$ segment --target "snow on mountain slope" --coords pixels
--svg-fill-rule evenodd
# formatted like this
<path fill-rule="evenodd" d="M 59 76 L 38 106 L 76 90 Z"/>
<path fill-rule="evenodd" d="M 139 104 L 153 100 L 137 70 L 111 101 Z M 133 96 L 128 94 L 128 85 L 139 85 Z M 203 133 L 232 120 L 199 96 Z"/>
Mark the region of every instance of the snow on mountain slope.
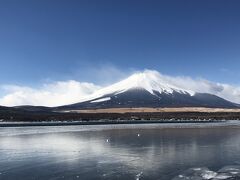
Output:
<path fill-rule="evenodd" d="M 190 90 L 184 89 L 178 87 L 173 83 L 156 71 L 145 70 L 144 72 L 134 74 L 124 80 L 104 88 L 100 89 L 90 96 L 86 97 L 84 101 L 69 105 L 58 107 L 57 110 L 68 110 L 91 109 L 112 108 L 153 107 L 151 108 L 162 107 L 201 107 L 224 108 L 235 108 L 239 106 L 235 104 L 212 94 L 194 92 Z"/>
<path fill-rule="evenodd" d="M 105 97 L 107 98 L 103 98 L 92 101 L 89 103 L 95 103 L 107 101 L 111 100 L 111 98 L 109 97 Z"/>
<path fill-rule="evenodd" d="M 156 71 L 150 70 L 146 70 L 143 72 L 136 73 L 125 79 L 119 82 L 99 90 L 93 94 L 87 97 L 87 98 L 83 100 L 86 101 L 99 98 L 105 96 L 109 94 L 120 94 L 127 91 L 131 89 L 143 89 L 147 91 L 153 95 L 156 95 L 155 92 L 170 94 L 174 92 L 177 92 L 183 94 L 190 94 L 192 97 L 195 93 L 194 91 L 182 89 L 174 85 L 169 83 L 161 74 Z"/>

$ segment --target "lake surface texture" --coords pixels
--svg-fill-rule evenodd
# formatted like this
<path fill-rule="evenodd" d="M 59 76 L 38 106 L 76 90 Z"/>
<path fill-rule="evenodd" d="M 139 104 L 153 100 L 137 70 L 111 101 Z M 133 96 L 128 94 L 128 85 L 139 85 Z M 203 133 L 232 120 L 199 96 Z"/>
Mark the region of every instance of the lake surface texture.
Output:
<path fill-rule="evenodd" d="M 0 179 L 5 180 L 52 179 L 50 180 L 61 179 L 122 179 L 126 180 L 130 179 L 135 180 L 141 179 L 162 180 L 171 180 L 190 168 L 206 167 L 212 171 L 217 171 L 225 166 L 231 165 L 240 166 L 240 126 L 210 125 L 212 124 L 204 125 L 188 124 L 184 125 L 176 124 L 142 124 L 132 125 L 105 125 L 83 126 L 40 127 L 34 127 L 0 128 Z"/>

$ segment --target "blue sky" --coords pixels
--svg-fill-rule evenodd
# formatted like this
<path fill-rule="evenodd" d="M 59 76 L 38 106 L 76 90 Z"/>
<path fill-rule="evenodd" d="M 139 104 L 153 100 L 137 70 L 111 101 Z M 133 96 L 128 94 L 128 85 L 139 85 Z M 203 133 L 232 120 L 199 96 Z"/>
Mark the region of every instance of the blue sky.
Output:
<path fill-rule="evenodd" d="M 116 77 L 133 70 L 153 69 L 165 74 L 173 76 L 186 76 L 194 78 L 200 77 L 211 81 L 239 85 L 240 49 L 240 0 L 167 0 L 163 1 L 157 0 L 115 0 L 43 0 L 39 1 L 29 0 L 1 0 L 0 6 L 0 85 L 13 84 L 34 87 L 40 86 L 44 81 L 61 81 L 72 80 L 102 83 L 100 74 L 95 75 L 98 69 L 102 72 L 105 67 L 116 70 Z"/>

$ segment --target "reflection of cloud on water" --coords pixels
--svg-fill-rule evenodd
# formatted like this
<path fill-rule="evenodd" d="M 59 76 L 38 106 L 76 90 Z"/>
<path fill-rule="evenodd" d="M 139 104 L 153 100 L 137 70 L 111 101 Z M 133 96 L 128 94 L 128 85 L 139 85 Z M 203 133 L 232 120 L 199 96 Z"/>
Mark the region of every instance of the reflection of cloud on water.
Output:
<path fill-rule="evenodd" d="M 111 138 L 108 143 L 103 137 L 97 139 L 76 137 L 72 136 L 57 134 L 59 135 L 52 135 L 30 136 L 14 137 L 10 137 L 2 138 L 0 144 L 1 153 L 0 158 L 1 159 L 5 156 L 11 157 L 12 160 L 20 158 L 30 158 L 28 160 L 37 156 L 47 156 L 51 159 L 52 158 L 57 158 L 57 162 L 62 159 L 69 163 L 76 161 L 79 159 L 87 159 L 95 161 L 99 166 L 103 166 L 111 164 L 121 164 L 135 170 L 140 172 L 149 170 L 154 171 L 158 169 L 160 165 L 158 161 L 165 163 L 170 160 L 170 161 L 174 161 L 175 154 L 176 149 L 171 145 L 160 147 L 160 149 L 154 145 L 146 147 L 127 147 L 127 145 L 123 146 L 121 143 L 118 145 L 111 145 Z M 165 156 L 161 156 L 164 152 L 168 152 Z M 157 162 L 155 159 L 157 154 L 158 160 Z"/>

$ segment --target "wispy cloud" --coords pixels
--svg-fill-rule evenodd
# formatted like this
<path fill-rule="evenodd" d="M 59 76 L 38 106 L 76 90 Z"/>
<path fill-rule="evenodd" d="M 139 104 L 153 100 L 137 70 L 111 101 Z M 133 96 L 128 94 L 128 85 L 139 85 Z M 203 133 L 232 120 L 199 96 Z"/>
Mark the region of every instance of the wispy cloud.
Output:
<path fill-rule="evenodd" d="M 94 65 L 92 64 L 88 64 L 78 65 L 79 68 L 74 69 L 73 72 L 75 78 L 95 83 L 105 86 L 113 83 L 127 77 L 136 71 L 136 70 L 132 68 L 128 68 L 120 69 L 114 65 L 113 64 L 104 62 L 106 63 L 99 63 Z"/>
<path fill-rule="evenodd" d="M 91 83 L 75 81 L 76 80 L 71 80 L 67 81 L 62 81 L 44 84 L 39 88 L 35 88 L 23 86 L 9 85 L 0 86 L 0 89 L 4 90 L 7 94 L 0 98 L 0 105 L 10 106 L 25 105 L 33 105 L 52 106 L 56 106 L 68 104 L 75 103 L 82 101 L 88 96 L 100 89 L 101 89 L 101 86 Z M 172 76 L 164 75 L 156 71 L 152 71 L 157 74 L 165 80 L 163 81 L 180 88 L 197 92 L 204 93 L 209 93 L 214 94 L 221 97 L 233 102 L 240 103 L 240 87 L 228 84 L 214 82 L 199 78 L 195 79 L 190 77 L 180 76 Z M 119 74 L 118 78 L 127 76 L 125 73 L 115 68 L 111 70 L 108 69 L 104 70 L 99 69 L 99 71 L 94 74 L 98 76 L 103 80 L 108 76 L 113 76 L 112 78 L 114 79 L 114 75 Z"/>

